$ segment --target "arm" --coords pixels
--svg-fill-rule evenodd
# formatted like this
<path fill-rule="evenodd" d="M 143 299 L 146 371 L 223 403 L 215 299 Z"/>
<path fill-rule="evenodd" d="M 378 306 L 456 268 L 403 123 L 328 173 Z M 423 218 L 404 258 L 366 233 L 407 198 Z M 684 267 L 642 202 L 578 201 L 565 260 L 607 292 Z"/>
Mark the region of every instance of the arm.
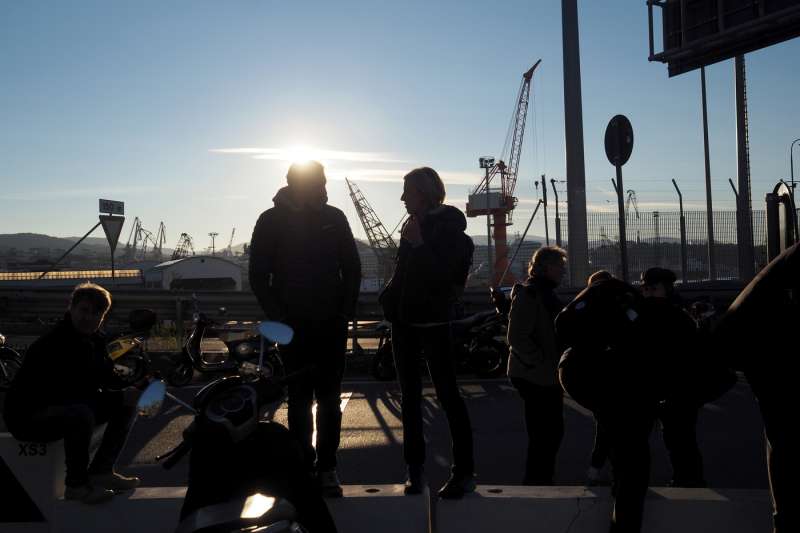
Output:
<path fill-rule="evenodd" d="M 537 317 L 537 302 L 529 295 L 524 287 L 516 284 L 512 292 L 512 299 L 508 327 L 507 340 L 515 356 L 524 364 L 531 366 L 536 364 L 535 354 L 541 353 L 541 346 L 532 338 Z"/>
<path fill-rule="evenodd" d="M 275 320 L 280 320 L 284 316 L 283 306 L 280 301 L 277 292 L 272 284 L 272 278 L 274 271 L 274 263 L 273 252 L 275 240 L 272 226 L 268 212 L 264 212 L 259 218 L 254 228 L 250 245 L 249 278 L 251 287 L 262 309 L 268 318 Z"/>
<path fill-rule="evenodd" d="M 343 288 L 342 315 L 348 319 L 355 317 L 356 305 L 360 292 L 361 272 L 361 265 L 357 247 L 350 227 L 346 218 L 342 213 L 341 222 L 343 229 L 342 236 L 338 248 Z"/>

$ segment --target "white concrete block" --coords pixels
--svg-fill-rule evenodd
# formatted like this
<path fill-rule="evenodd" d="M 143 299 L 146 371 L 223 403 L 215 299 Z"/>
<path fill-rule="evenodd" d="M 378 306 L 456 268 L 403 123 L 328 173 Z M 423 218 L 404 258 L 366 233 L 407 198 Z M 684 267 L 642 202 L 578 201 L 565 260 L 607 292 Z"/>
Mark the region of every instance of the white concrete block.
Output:
<path fill-rule="evenodd" d="M 476 492 L 459 501 L 441 500 L 436 504 L 436 533 L 459 533 L 503 531 L 534 531 L 541 533 L 570 531 L 570 533 L 604 533 L 608 530 L 613 502 L 608 488 L 492 486 L 479 486 Z M 651 488 L 645 503 L 643 531 L 650 533 L 707 533 L 711 531 L 724 531 L 728 533 L 759 533 L 771 531 L 771 509 L 768 491 L 661 488 Z"/>
<path fill-rule="evenodd" d="M 339 533 L 428 533 L 431 527 L 430 520 L 430 497 L 427 489 L 420 495 L 407 496 L 403 493 L 404 485 L 343 485 L 344 497 L 340 498 L 326 499 Z"/>

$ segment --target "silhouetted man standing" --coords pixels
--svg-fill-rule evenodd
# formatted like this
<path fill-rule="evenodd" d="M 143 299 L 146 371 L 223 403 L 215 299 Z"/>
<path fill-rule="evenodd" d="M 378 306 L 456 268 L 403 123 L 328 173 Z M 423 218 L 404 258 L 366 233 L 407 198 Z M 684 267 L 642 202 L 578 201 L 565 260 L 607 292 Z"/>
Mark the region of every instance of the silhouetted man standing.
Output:
<path fill-rule="evenodd" d="M 294 341 L 285 349 L 286 370 L 290 373 L 313 366 L 307 377 L 291 383 L 288 390 L 289 428 L 304 448 L 309 471 L 316 474 L 324 494 L 341 497 L 342 492 L 336 470 L 336 453 L 339 445 L 341 424 L 340 394 L 344 369 L 348 322 L 353 318 L 360 287 L 360 261 L 355 241 L 345 215 L 337 208 L 327 205 L 326 180 L 323 165 L 313 162 L 291 165 L 287 175 L 287 186 L 279 190 L 274 199 L 275 206 L 261 214 L 254 229 L 250 246 L 249 283 L 268 319 L 287 322 L 295 331 Z M 317 436 L 316 451 L 312 444 L 313 424 L 311 408 L 315 397 L 318 405 L 316 418 Z"/>

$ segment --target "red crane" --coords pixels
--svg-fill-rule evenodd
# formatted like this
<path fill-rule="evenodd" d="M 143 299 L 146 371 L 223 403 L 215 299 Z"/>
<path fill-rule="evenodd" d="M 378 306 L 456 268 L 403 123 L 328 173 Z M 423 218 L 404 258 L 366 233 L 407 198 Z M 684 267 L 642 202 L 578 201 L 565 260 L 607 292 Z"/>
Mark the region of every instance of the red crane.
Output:
<path fill-rule="evenodd" d="M 490 275 L 490 286 L 496 286 L 506 282 L 514 282 L 510 273 L 503 281 L 499 279 L 508 265 L 507 226 L 512 224 L 512 213 L 517 204 L 517 199 L 514 194 L 522 148 L 530 94 L 530 86 L 534 71 L 541 62 L 541 58 L 529 70 L 524 73 L 518 95 L 513 119 L 507 137 L 511 137 L 509 156 L 494 163 L 492 158 L 481 158 L 481 166 L 486 169 L 486 175 L 469 196 L 466 211 L 468 217 L 486 216 L 491 218 L 495 251 L 494 265 Z M 499 175 L 500 184 L 499 189 L 491 187 L 493 178 Z M 491 250 L 489 250 L 489 261 L 491 265 Z M 506 156 L 504 146 L 503 155 Z"/>

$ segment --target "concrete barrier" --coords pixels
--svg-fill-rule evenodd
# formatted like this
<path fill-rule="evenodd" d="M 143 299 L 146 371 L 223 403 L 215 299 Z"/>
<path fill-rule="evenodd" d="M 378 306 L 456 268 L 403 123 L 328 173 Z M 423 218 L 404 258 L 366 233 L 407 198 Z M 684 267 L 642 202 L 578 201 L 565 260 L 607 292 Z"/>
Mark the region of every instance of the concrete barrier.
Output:
<path fill-rule="evenodd" d="M 36 529 L 8 529 L 3 525 L 0 531 L 12 533 L 105 533 L 111 531 L 115 533 L 172 533 L 176 527 L 187 487 L 141 487 L 130 493 L 118 495 L 108 503 L 92 506 L 62 499 L 52 502 L 53 513 L 48 522 L 36 525 Z M 429 533 L 431 529 L 430 518 L 430 500 L 428 492 L 417 496 L 404 496 L 402 485 L 345 485 L 343 498 L 326 500 L 340 533 Z"/>
<path fill-rule="evenodd" d="M 340 533 L 428 533 L 431 529 L 430 495 L 427 489 L 421 495 L 407 496 L 403 493 L 404 485 L 343 485 L 344 498 L 327 500 L 329 508 Z"/>
<path fill-rule="evenodd" d="M 608 531 L 612 502 L 608 488 L 560 487 L 480 486 L 476 492 L 459 501 L 439 501 L 436 508 L 435 533 L 461 533 L 503 531 L 521 531 L 587 533 L 604 533 Z M 771 510 L 768 491 L 659 488 L 651 488 L 646 502 L 643 530 L 648 533 L 707 533 L 713 531 L 723 531 L 727 533 L 760 533 L 771 531 Z"/>
<path fill-rule="evenodd" d="M 0 485 L 3 491 L 3 500 L 0 506 L 0 532 L 5 533 L 36 533 L 49 531 L 49 525 L 56 519 L 58 502 L 63 501 L 65 473 L 65 454 L 62 440 L 46 443 L 18 441 L 9 433 L 0 433 Z M 93 436 L 89 452 L 94 452 L 98 447 L 106 425 L 97 426 Z"/>

